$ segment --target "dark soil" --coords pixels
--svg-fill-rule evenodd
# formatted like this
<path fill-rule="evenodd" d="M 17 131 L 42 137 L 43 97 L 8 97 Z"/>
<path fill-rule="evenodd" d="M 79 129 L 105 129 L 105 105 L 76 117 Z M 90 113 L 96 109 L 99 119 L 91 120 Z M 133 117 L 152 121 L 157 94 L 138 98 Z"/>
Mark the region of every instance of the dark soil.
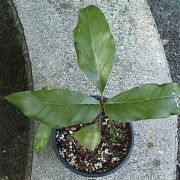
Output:
<path fill-rule="evenodd" d="M 70 135 L 79 130 L 85 126 L 90 124 L 81 125 L 82 124 L 56 130 L 56 138 L 55 136 L 56 148 L 58 149 L 59 153 L 67 162 L 69 164 L 77 170 L 85 173 L 94 174 L 111 171 L 119 165 L 124 160 L 128 153 L 130 148 L 131 141 L 131 137 L 130 130 L 128 127 L 127 123 L 116 123 L 115 126 L 117 128 L 118 132 L 119 139 L 114 142 L 112 141 L 112 137 L 110 133 L 110 129 L 108 117 L 102 116 L 102 128 L 101 126 L 102 134 L 102 138 L 101 142 L 94 152 L 91 151 L 82 146 Z"/>
<path fill-rule="evenodd" d="M 8 2 L 11 2 L 8 0 L 0 0 L 0 179 L 7 179 L 18 180 L 25 179 L 25 175 L 27 159 L 28 148 L 29 126 L 29 122 L 27 118 L 18 110 L 4 99 L 5 96 L 11 93 L 26 90 L 28 89 L 28 82 L 26 74 L 25 66 L 25 62 L 23 54 L 22 46 L 20 41 L 23 41 L 23 36 L 21 39 L 19 31 L 15 25 L 14 14 Z"/>

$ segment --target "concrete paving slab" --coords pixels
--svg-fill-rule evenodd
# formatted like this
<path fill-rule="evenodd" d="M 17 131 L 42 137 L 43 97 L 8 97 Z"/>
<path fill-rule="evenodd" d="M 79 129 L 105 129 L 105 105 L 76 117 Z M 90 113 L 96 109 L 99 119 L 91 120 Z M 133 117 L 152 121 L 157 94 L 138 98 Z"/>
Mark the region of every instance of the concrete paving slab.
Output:
<path fill-rule="evenodd" d="M 106 96 L 109 97 L 142 83 L 156 82 L 157 83 L 170 82 L 171 80 L 167 63 L 162 45 L 155 24 L 148 6 L 145 0 L 123 0 L 119 1 L 115 0 L 101 2 L 100 0 L 84 1 L 74 1 L 46 0 L 42 1 L 38 0 L 13 0 L 15 4 L 25 31 L 26 38 L 32 63 L 32 67 L 35 89 L 41 89 L 42 86 L 48 85 L 55 88 L 63 88 L 68 87 L 74 90 L 80 90 L 89 94 L 97 94 L 97 89 L 90 83 L 79 69 L 76 60 L 76 56 L 73 41 L 73 31 L 76 25 L 78 9 L 89 4 L 94 4 L 99 6 L 105 14 L 112 29 L 117 48 L 116 61 L 106 91 Z M 177 118 L 174 116 L 163 120 L 157 120 L 142 122 L 134 122 L 135 136 L 135 143 L 133 152 L 127 165 L 111 175 L 97 179 L 102 180 L 166 180 L 175 180 L 177 145 L 176 141 L 177 131 Z M 69 171 L 61 164 L 50 146 L 44 154 L 39 157 L 34 153 L 32 172 L 32 180 L 85 180 L 91 178 L 84 178 Z"/>
<path fill-rule="evenodd" d="M 180 46 L 179 39 L 176 37 L 179 37 L 180 32 L 179 28 L 180 24 L 180 1 L 178 0 L 170 0 L 172 1 L 164 0 L 159 1 L 155 0 L 147 0 L 148 3 L 150 7 L 154 18 L 158 28 L 158 31 L 160 34 L 161 39 L 167 42 L 164 46 L 165 52 L 169 66 L 172 79 L 175 82 L 180 83 L 180 50 L 179 52 Z M 177 176 L 177 180 L 180 179 L 180 117 L 179 115 L 178 122 L 178 156 L 177 154 L 178 159 L 177 170 L 176 172 Z"/>

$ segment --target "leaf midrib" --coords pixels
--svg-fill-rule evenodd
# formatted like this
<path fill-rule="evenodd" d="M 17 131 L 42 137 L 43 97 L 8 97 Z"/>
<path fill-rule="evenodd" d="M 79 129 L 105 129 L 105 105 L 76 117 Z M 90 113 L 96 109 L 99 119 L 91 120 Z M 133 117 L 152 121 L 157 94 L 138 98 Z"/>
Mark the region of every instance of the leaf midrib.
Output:
<path fill-rule="evenodd" d="M 100 75 L 98 67 L 97 66 L 98 62 L 97 58 L 98 59 L 96 54 L 95 51 L 94 42 L 92 34 L 91 22 L 90 21 L 89 12 L 87 8 L 88 23 L 90 31 L 91 44 L 92 46 L 94 58 L 96 63 L 95 64 L 98 76 L 100 79 Z"/>
<path fill-rule="evenodd" d="M 126 101 L 112 102 L 110 102 L 106 101 L 108 102 L 104 104 L 123 104 L 136 103 L 141 102 L 154 101 L 164 99 L 173 98 L 173 96 L 162 96 L 164 97 L 153 98 L 149 99 L 151 98 L 137 100 L 135 101 L 128 101 L 124 102 Z"/>
<path fill-rule="evenodd" d="M 93 103 L 95 104 L 82 103 L 84 104 L 77 103 L 67 104 L 69 103 L 61 104 L 52 103 L 44 102 L 34 102 L 30 101 L 32 102 L 29 101 L 21 100 L 21 102 L 32 104 L 42 104 L 51 105 L 62 106 L 66 106 L 79 105 L 101 105 L 97 103 L 98 104 Z"/>
<path fill-rule="evenodd" d="M 90 31 L 91 45 L 92 45 L 93 53 L 96 63 L 97 63 L 97 57 L 95 53 L 94 40 L 93 42 L 92 32 L 90 20 L 89 13 L 88 9 L 87 8 L 88 22 L 88 23 Z M 97 65 L 96 68 L 97 70 Z"/>
<path fill-rule="evenodd" d="M 141 102 L 154 101 L 164 99 L 173 98 L 173 96 L 162 96 L 164 97 L 153 98 L 149 99 L 151 98 L 144 99 L 133 101 L 128 101 L 124 102 L 126 101 L 114 102 L 110 102 L 106 101 L 108 102 L 104 104 L 125 104 L 134 103 Z M 43 102 L 34 102 L 30 101 L 32 102 L 21 100 L 22 102 L 32 104 L 40 104 L 53 105 L 60 106 L 64 106 L 69 105 L 67 106 L 76 105 L 100 105 L 97 103 L 98 104 L 93 103 L 93 104 L 86 103 L 80 104 L 81 103 L 76 103 L 68 104 L 70 103 L 60 104 L 53 103 Z"/>

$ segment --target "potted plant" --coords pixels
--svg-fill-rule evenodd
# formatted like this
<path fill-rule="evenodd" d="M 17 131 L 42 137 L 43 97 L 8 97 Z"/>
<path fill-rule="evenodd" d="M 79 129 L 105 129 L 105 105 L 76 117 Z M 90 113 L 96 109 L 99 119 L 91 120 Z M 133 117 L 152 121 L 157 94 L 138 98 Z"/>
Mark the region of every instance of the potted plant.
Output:
<path fill-rule="evenodd" d="M 81 175 L 94 177 L 106 175 L 114 171 L 123 165 L 127 160 L 131 152 L 133 143 L 133 131 L 131 123 L 133 121 L 168 117 L 172 115 L 180 114 L 180 85 L 175 83 L 166 83 L 161 85 L 155 84 L 144 84 L 117 95 L 108 99 L 102 96 L 112 68 L 115 54 L 115 44 L 108 24 L 105 17 L 99 8 L 91 5 L 80 10 L 78 22 L 74 32 L 74 42 L 77 55 L 77 61 L 81 69 L 87 77 L 100 91 L 101 96 L 88 96 L 79 92 L 73 91 L 66 89 L 51 89 L 46 87 L 39 91 L 28 91 L 20 92 L 7 96 L 6 99 L 21 109 L 25 115 L 41 123 L 37 131 L 35 138 L 35 148 L 37 153 L 41 154 L 47 146 L 52 134 L 52 140 L 54 149 L 58 157 L 63 163 L 67 167 L 73 171 Z"/>

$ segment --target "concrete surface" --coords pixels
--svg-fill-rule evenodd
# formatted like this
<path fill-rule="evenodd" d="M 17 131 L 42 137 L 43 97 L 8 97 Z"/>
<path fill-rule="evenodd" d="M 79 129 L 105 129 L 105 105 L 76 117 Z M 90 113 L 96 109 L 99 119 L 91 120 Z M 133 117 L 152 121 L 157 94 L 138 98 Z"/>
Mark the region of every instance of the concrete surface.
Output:
<path fill-rule="evenodd" d="M 85 77 L 79 70 L 76 60 L 75 50 L 73 44 L 73 30 L 77 22 L 77 13 L 79 8 L 87 4 L 98 4 L 105 14 L 112 29 L 117 47 L 116 61 L 106 91 L 106 96 L 111 96 L 142 83 L 154 82 L 159 83 L 167 82 L 171 81 L 168 67 L 163 48 L 156 28 L 152 16 L 145 0 L 140 0 L 136 1 L 130 0 L 126 0 L 106 2 L 102 3 L 98 0 L 90 1 L 71 1 L 46 0 L 42 1 L 38 0 L 13 0 L 16 6 L 22 23 L 24 27 L 27 42 L 32 63 L 32 67 L 35 89 L 41 89 L 42 86 L 47 85 L 58 88 L 68 87 L 75 90 L 80 90 L 89 94 L 97 94 L 97 90 Z M 171 180 L 175 179 L 177 145 L 176 141 L 177 131 L 177 118 L 175 116 L 162 120 L 157 120 L 142 122 L 134 122 L 135 136 L 135 145 L 128 164 L 114 174 L 98 179 L 101 180 L 158 180 Z M 82 180 L 91 179 L 79 176 L 71 172 L 62 166 L 56 157 L 50 146 L 43 156 L 38 157 L 34 154 L 32 173 L 32 180 Z"/>
<path fill-rule="evenodd" d="M 180 24 L 180 1 L 178 0 L 170 0 L 172 1 L 167 0 L 163 0 L 159 1 L 155 0 L 149 0 L 147 1 L 152 11 L 152 14 L 155 19 L 157 25 L 158 31 L 162 40 L 167 42 L 164 45 L 165 52 L 170 69 L 170 73 L 173 81 L 174 82 L 180 83 L 180 50 L 179 52 L 180 46 L 179 40 L 180 32 L 180 28 L 179 30 Z M 178 122 L 178 151 L 177 158 L 178 162 L 177 167 L 177 175 L 176 179 L 179 180 L 180 178 L 180 117 L 179 115 Z"/>

